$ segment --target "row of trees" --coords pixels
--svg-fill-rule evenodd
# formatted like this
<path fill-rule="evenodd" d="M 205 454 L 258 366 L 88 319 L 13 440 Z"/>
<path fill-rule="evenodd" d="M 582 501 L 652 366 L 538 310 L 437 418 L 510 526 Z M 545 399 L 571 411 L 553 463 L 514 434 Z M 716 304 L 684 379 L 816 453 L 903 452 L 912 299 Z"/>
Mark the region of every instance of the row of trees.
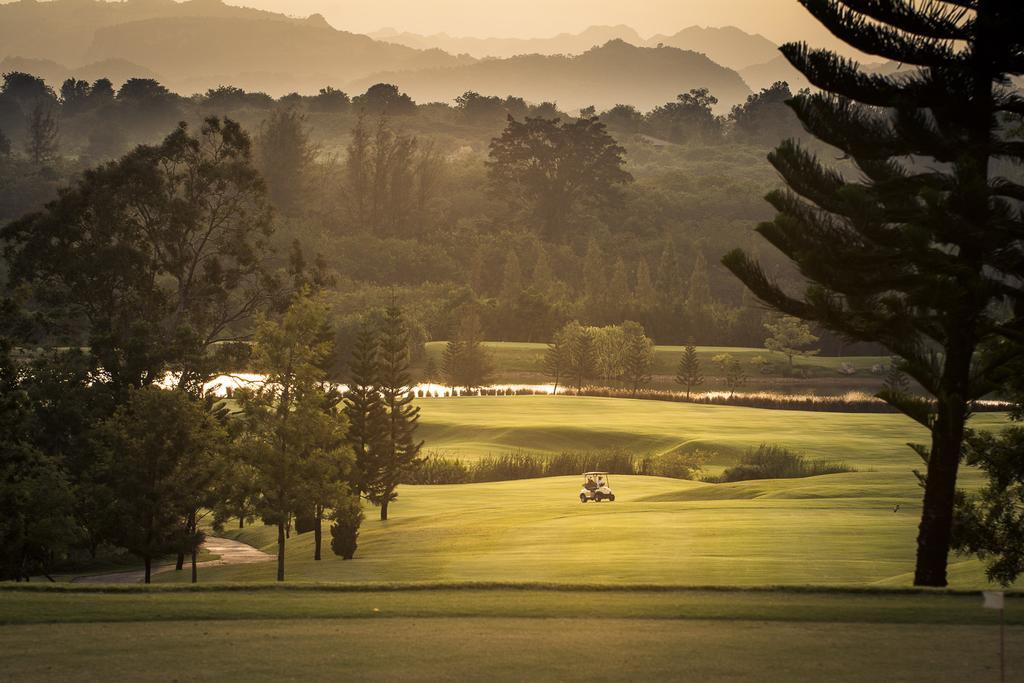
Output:
<path fill-rule="evenodd" d="M 352 453 L 354 413 L 326 380 L 334 344 L 325 306 L 311 290 L 324 284 L 319 268 L 307 269 L 300 250 L 293 250 L 288 267 L 274 268 L 273 221 L 263 181 L 256 169 L 249 136 L 232 120 L 208 119 L 196 136 L 183 123 L 158 146 L 141 146 L 118 161 L 89 171 L 44 209 L 3 228 L 10 287 L 0 308 L 5 338 L 0 341 L 0 438 L 4 451 L 0 473 L 0 496 L 9 515 L 0 526 L 3 575 L 19 579 L 44 571 L 77 547 L 95 556 L 102 547 L 124 548 L 144 560 L 148 580 L 153 560 L 168 553 L 191 554 L 194 574 L 202 511 L 213 511 L 215 526 L 236 517 L 241 525 L 256 516 L 279 529 L 279 580 L 284 578 L 284 543 L 292 527 L 315 531 L 315 559 L 321 557 L 322 521 L 333 509 L 332 548 L 351 558 L 361 517 L 357 495 L 363 494 L 386 510 L 399 476 L 416 463 L 415 416 L 406 393 L 409 343 L 404 317 L 394 305 L 388 309 L 378 334 L 380 351 L 370 362 L 379 412 L 369 450 Z M 231 413 L 203 395 L 203 385 L 215 374 L 239 366 L 263 372 L 267 381 L 236 393 L 239 410 Z M 13 344 L 67 348 L 35 358 L 14 352 Z"/>
<path fill-rule="evenodd" d="M 574 321 L 561 328 L 548 346 L 544 360 L 544 372 L 554 384 L 556 392 L 560 384 L 573 386 L 578 393 L 589 379 L 599 379 L 607 383 L 621 381 L 634 395 L 649 383 L 654 359 L 653 355 L 654 345 L 639 323 L 627 322 L 620 325 L 600 327 L 586 327 Z"/>

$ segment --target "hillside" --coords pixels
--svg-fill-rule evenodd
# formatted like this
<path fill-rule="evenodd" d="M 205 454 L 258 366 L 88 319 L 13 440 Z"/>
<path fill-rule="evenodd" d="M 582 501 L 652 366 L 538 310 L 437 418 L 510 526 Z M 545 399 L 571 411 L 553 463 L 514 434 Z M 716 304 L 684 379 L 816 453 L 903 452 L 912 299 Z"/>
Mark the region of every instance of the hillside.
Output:
<path fill-rule="evenodd" d="M 766 62 L 778 56 L 778 45 L 759 34 L 751 34 L 733 26 L 717 27 L 707 27 L 691 26 L 671 35 L 655 35 L 645 43 L 649 46 L 663 45 L 703 53 L 716 63 L 735 70 Z"/>
<path fill-rule="evenodd" d="M 677 95 L 695 88 L 707 87 L 718 98 L 720 112 L 744 100 L 751 91 L 737 73 L 715 63 L 702 54 L 673 48 L 642 48 L 617 40 L 574 57 L 561 55 L 525 55 L 503 60 L 484 60 L 465 66 L 404 71 L 385 71 L 352 83 L 351 90 L 358 91 L 378 81 L 395 83 L 418 101 L 448 101 L 471 89 L 485 95 L 517 95 L 534 102 L 547 101 L 556 102 L 562 110 L 568 110 L 593 105 L 603 110 L 621 102 L 646 110 L 675 99 Z"/>
<path fill-rule="evenodd" d="M 492 57 L 503 58 L 526 54 L 580 54 L 595 46 L 617 39 L 635 45 L 645 45 L 645 40 L 630 26 L 592 26 L 578 33 L 562 33 L 552 37 L 523 39 L 519 38 L 497 38 L 457 37 L 442 33 L 427 35 L 383 29 L 369 34 L 370 38 L 418 49 L 437 48 L 453 54 L 466 54 L 479 58 Z"/>
<path fill-rule="evenodd" d="M 170 0 L 130 0 L 116 4 L 86 0 L 57 0 L 45 3 L 23 2 L 0 5 L 0 57 L 43 60 L 62 66 L 55 71 L 68 75 L 97 71 L 79 65 L 109 62 L 132 64 L 125 77 L 155 75 L 173 90 L 188 93 L 226 84 L 264 91 L 276 96 L 295 91 L 316 91 L 327 84 L 336 86 L 379 70 L 419 68 L 455 65 L 473 60 L 456 58 L 437 50 L 421 51 L 334 29 L 318 14 L 300 20 L 280 14 L 227 5 L 221 0 L 191 0 L 181 3 Z"/>

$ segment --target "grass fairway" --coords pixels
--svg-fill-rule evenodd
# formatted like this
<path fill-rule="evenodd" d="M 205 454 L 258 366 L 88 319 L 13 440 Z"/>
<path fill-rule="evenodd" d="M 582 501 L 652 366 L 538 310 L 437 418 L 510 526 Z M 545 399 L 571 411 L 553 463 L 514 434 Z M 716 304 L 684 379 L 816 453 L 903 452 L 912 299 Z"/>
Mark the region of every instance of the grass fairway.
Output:
<path fill-rule="evenodd" d="M 0 670 L 6 680 L 292 680 L 327 679 L 648 680 L 656 677 L 674 680 L 997 681 L 995 613 L 980 609 L 978 597 L 937 594 L 863 594 L 763 591 L 451 590 L 379 591 L 271 590 L 108 592 L 7 591 L 0 594 Z M 1008 681 L 1024 669 L 1024 631 L 1016 599 L 1007 610 Z"/>
<path fill-rule="evenodd" d="M 746 448 L 766 442 L 780 444 L 823 459 L 844 461 L 860 469 L 897 472 L 913 485 L 910 470 L 921 462 L 905 443 L 928 441 L 928 431 L 903 415 L 789 411 L 640 400 L 558 396 L 519 396 L 421 400 L 421 436 L 426 442 L 425 448 L 466 459 L 515 450 L 553 454 L 565 451 L 580 451 L 622 448 L 637 454 L 659 453 L 681 448 L 718 450 L 724 457 L 710 464 L 717 466 L 733 464 Z M 1004 414 L 980 413 L 970 423 L 977 428 L 994 428 L 1006 422 Z"/>
<path fill-rule="evenodd" d="M 748 446 L 768 440 L 853 465 L 857 472 L 800 479 L 754 481 L 719 485 L 651 477 L 612 476 L 617 502 L 581 505 L 576 497 L 580 482 L 576 476 L 467 485 L 401 487 L 387 523 L 368 510 L 356 560 L 345 562 L 325 550 L 323 561 L 313 562 L 312 533 L 293 536 L 287 546 L 287 577 L 293 581 L 507 581 L 641 583 L 679 585 L 907 585 L 911 584 L 921 493 L 911 470 L 920 464 L 903 442 L 924 439 L 927 432 L 902 416 L 840 414 L 778 411 L 646 401 L 564 397 L 423 400 L 423 435 L 428 444 L 464 456 L 517 448 L 554 451 L 564 448 L 592 449 L 616 445 L 645 452 L 698 444 L 723 450 L 722 466 Z M 200 581 L 272 581 L 274 563 L 203 569 Z M 953 557 L 951 586 L 977 588 L 987 585 L 979 562 Z M 226 534 L 276 555 L 275 530 L 257 525 Z M 977 418 L 976 425 L 996 427 L 1003 418 L 988 413 Z M 173 573 L 157 576 L 158 583 L 187 579 Z"/>
<path fill-rule="evenodd" d="M 548 345 L 544 343 L 512 342 L 485 342 L 484 346 L 490 352 L 496 375 L 513 375 L 519 373 L 543 373 L 543 358 Z M 854 368 L 861 374 L 868 373 L 875 364 L 888 365 L 891 359 L 887 356 L 856 356 L 834 357 L 810 356 L 796 359 L 796 364 L 809 370 L 825 373 L 836 373 L 841 365 L 845 364 Z M 700 362 L 709 373 L 713 370 L 713 357 L 726 352 L 742 363 L 753 367 L 758 357 L 779 363 L 787 362 L 785 357 L 762 348 L 696 346 Z M 658 375 L 674 375 L 684 347 L 660 345 L 655 347 L 655 356 L 652 373 Z M 437 341 L 426 343 L 426 354 L 433 359 L 437 367 L 441 367 L 442 355 L 447 342 Z"/>

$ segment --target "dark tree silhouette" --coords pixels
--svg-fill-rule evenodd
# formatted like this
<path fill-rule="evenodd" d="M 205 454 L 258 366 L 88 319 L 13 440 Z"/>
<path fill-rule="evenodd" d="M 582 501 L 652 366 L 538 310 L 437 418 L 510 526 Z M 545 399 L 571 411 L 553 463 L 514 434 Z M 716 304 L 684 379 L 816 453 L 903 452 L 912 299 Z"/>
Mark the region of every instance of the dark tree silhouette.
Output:
<path fill-rule="evenodd" d="M 992 376 L 1008 358 L 998 355 L 973 363 L 978 344 L 1003 336 L 1019 339 L 1024 333 L 1024 264 L 1019 243 L 1024 226 L 1017 201 L 1024 199 L 1024 187 L 994 174 L 995 160 L 1024 160 L 1024 143 L 1008 140 L 999 120 L 1006 113 L 1024 111 L 1024 98 L 1010 90 L 1008 76 L 1024 74 L 1024 3 L 993 0 L 917 3 L 901 0 L 800 0 L 833 34 L 859 50 L 919 68 L 891 78 L 861 72 L 857 64 L 826 50 L 813 50 L 804 44 L 786 44 L 781 51 L 823 93 L 799 95 L 789 103 L 811 135 L 841 150 L 859 169 L 859 178 L 824 167 L 814 155 L 792 141 L 785 142 L 768 157 L 790 187 L 767 196 L 779 214 L 757 231 L 797 265 L 810 284 L 801 298 L 786 293 L 753 261 L 737 249 L 723 261 L 762 301 L 777 309 L 853 339 L 881 343 L 902 359 L 900 367 L 933 397 L 932 402 L 884 394 L 887 400 L 931 431 L 931 445 L 916 448 L 927 464 L 914 584 L 944 587 L 958 469 L 970 403 L 992 389 Z"/>
<path fill-rule="evenodd" d="M 697 353 L 692 342 L 687 344 L 678 364 L 675 381 L 686 389 L 686 399 L 690 398 L 692 388 L 702 385 L 704 381 Z"/>
<path fill-rule="evenodd" d="M 619 187 L 633 181 L 633 177 L 623 168 L 625 150 L 606 132 L 605 126 L 595 118 L 562 123 L 558 119 L 527 118 L 521 123 L 510 116 L 506 127 L 501 136 L 492 140 L 487 164 L 489 180 L 495 194 L 512 202 L 524 204 L 549 236 L 564 236 L 566 219 L 581 205 L 591 205 L 614 202 L 620 197 Z"/>

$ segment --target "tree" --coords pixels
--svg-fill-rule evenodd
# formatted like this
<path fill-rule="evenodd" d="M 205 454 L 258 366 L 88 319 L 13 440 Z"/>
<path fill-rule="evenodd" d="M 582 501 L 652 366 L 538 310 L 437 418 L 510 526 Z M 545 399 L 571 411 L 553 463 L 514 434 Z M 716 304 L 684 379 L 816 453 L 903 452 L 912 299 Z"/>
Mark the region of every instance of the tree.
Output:
<path fill-rule="evenodd" d="M 59 125 L 52 105 L 43 101 L 36 103 L 30 112 L 27 119 L 27 135 L 25 145 L 25 151 L 34 164 L 41 164 L 51 162 L 56 158 L 58 146 Z"/>
<path fill-rule="evenodd" d="M 794 356 L 809 356 L 818 354 L 818 349 L 807 350 L 806 347 L 816 342 L 819 338 L 813 334 L 807 323 L 793 316 L 782 316 L 774 320 L 768 320 L 763 324 L 769 336 L 764 340 L 765 348 L 773 352 L 780 353 L 786 356 L 792 368 Z"/>
<path fill-rule="evenodd" d="M 714 304 L 710 288 L 707 265 L 703 252 L 698 251 L 688 285 L 685 306 L 689 324 L 695 329 L 706 329 L 711 321 L 711 314 Z"/>
<path fill-rule="evenodd" d="M 355 474 L 353 481 L 356 492 L 368 493 L 372 454 L 382 436 L 384 416 L 379 387 L 379 346 L 378 331 L 368 316 L 362 323 L 352 347 L 348 367 L 347 390 L 344 396 L 344 412 L 348 422 L 348 441 L 353 448 L 355 459 Z"/>
<path fill-rule="evenodd" d="M 65 191 L 44 210 L 11 223 L 2 230 L 12 285 L 31 285 L 34 297 L 30 304 L 48 329 L 73 330 L 71 345 L 88 347 L 115 385 L 140 387 L 163 379 L 168 371 L 178 373 L 178 386 L 197 394 L 208 377 L 225 364 L 224 354 L 239 351 L 232 343 L 247 339 L 254 316 L 272 304 L 280 286 L 267 269 L 273 223 L 262 180 L 252 164 L 250 139 L 236 122 L 210 118 L 195 137 L 183 123 L 158 146 L 140 146 L 120 160 L 85 172 L 76 185 Z"/>
<path fill-rule="evenodd" d="M 89 105 L 90 90 L 90 86 L 87 81 L 70 78 L 65 80 L 60 89 L 60 97 L 62 108 L 66 113 L 73 114 L 83 111 Z"/>
<path fill-rule="evenodd" d="M 722 121 L 714 115 L 712 109 L 719 101 L 705 88 L 700 88 L 678 95 L 676 101 L 657 107 L 647 115 L 645 123 L 647 129 L 653 136 L 678 143 L 695 141 L 712 142 L 720 139 L 722 130 Z"/>
<path fill-rule="evenodd" d="M 143 560 L 145 569 L 144 582 L 150 583 L 154 559 L 185 546 L 195 549 L 202 543 L 203 533 L 187 526 L 186 520 L 195 509 L 195 502 L 210 481 L 223 445 L 223 430 L 201 404 L 181 391 L 150 387 L 132 391 L 128 399 L 97 431 L 104 455 L 102 462 L 105 482 L 112 492 L 116 523 L 110 531 L 112 540 Z"/>
<path fill-rule="evenodd" d="M 581 392 L 585 381 L 589 378 L 593 377 L 596 371 L 596 361 L 595 340 L 592 332 L 575 321 L 566 325 L 561 332 L 567 347 L 567 376 L 571 378 L 578 394 Z"/>
<path fill-rule="evenodd" d="M 10 140 L 2 130 L 0 130 L 0 161 L 11 156 L 12 148 Z"/>
<path fill-rule="evenodd" d="M 734 106 L 729 117 L 732 123 L 731 135 L 740 141 L 763 144 L 768 143 L 774 145 L 786 138 L 795 137 L 801 133 L 799 122 L 790 109 L 785 104 L 792 96 L 789 86 L 785 81 L 777 81 L 770 86 L 748 96 L 744 104 Z"/>
<path fill-rule="evenodd" d="M 484 346 L 479 316 L 474 310 L 468 310 L 463 313 L 457 332 L 447 344 L 443 356 L 443 365 L 442 372 L 448 385 L 452 387 L 462 387 L 473 389 L 489 383 L 493 367 L 489 354 Z"/>
<path fill-rule="evenodd" d="M 996 581 L 1008 587 L 1024 572 L 1024 429 L 1018 426 L 1009 428 L 998 435 L 986 432 L 970 432 L 967 438 L 965 464 L 980 468 L 986 475 L 986 483 L 979 491 L 968 494 L 962 490 L 958 492 L 951 546 L 960 553 L 975 555 L 986 563 L 986 573 L 990 581 Z"/>
<path fill-rule="evenodd" d="M 353 559 L 357 546 L 359 528 L 364 519 L 364 515 L 360 503 L 359 497 L 350 495 L 342 498 L 335 504 L 332 516 L 333 523 L 331 527 L 331 548 L 334 553 L 346 560 Z"/>
<path fill-rule="evenodd" d="M 599 206 L 617 202 L 621 198 L 620 187 L 633 181 L 632 176 L 623 169 L 625 150 L 616 143 L 597 119 L 582 119 L 569 123 L 560 123 L 558 119 L 527 118 L 522 123 L 510 117 L 501 136 L 491 140 L 489 158 L 486 164 L 492 193 L 514 205 L 524 205 L 538 226 L 550 237 L 563 238 L 569 228 L 566 223 L 581 206 Z"/>
<path fill-rule="evenodd" d="M 347 111 L 351 104 L 350 96 L 343 91 L 328 86 L 320 89 L 318 94 L 311 98 L 310 105 L 311 111 L 330 113 L 339 113 Z"/>
<path fill-rule="evenodd" d="M 80 531 L 74 516 L 74 494 L 68 475 L 58 459 L 43 452 L 34 442 L 41 428 L 22 383 L 23 375 L 10 358 L 10 345 L 0 338 L 0 509 L 4 510 L 0 518 L 0 580 L 28 580 L 32 575 L 47 574 L 52 561 L 76 542 Z"/>
<path fill-rule="evenodd" d="M 704 381 L 697 352 L 692 342 L 689 342 L 686 346 L 678 364 L 675 381 L 686 388 L 686 399 L 690 398 L 692 388 L 702 385 Z"/>
<path fill-rule="evenodd" d="M 514 249 L 509 249 L 503 270 L 502 287 L 500 296 L 504 303 L 509 304 L 515 301 L 523 290 L 522 273 L 517 255 Z"/>
<path fill-rule="evenodd" d="M 631 394 L 635 397 L 640 389 L 650 382 L 654 359 L 654 342 L 644 334 L 643 327 L 634 322 L 625 322 L 623 326 L 625 333 L 625 349 L 623 369 L 623 377 L 630 387 Z"/>
<path fill-rule="evenodd" d="M 281 108 L 276 110 L 261 124 L 256 141 L 260 171 L 267 184 L 268 194 L 273 205 L 286 214 L 296 214 L 305 204 L 306 194 L 309 189 L 311 169 L 317 153 L 317 147 L 310 142 L 309 131 L 305 122 L 305 117 L 292 108 Z"/>
<path fill-rule="evenodd" d="M 325 333 L 326 310 L 322 302 L 307 296 L 300 296 L 294 300 L 280 321 L 264 320 L 259 324 L 254 341 L 253 365 L 265 375 L 261 385 L 240 390 L 236 393 L 245 423 L 242 446 L 256 472 L 260 494 L 260 514 L 266 522 L 277 526 L 278 536 L 277 581 L 285 581 L 286 528 L 292 515 L 310 508 L 309 477 L 317 475 L 318 469 L 311 464 L 324 453 L 339 452 L 340 422 L 324 408 L 329 404 L 324 387 L 323 361 L 330 355 L 331 343 Z"/>
<path fill-rule="evenodd" d="M 419 407 L 413 405 L 412 381 L 409 372 L 409 342 L 407 325 L 400 309 L 392 303 L 386 310 L 381 330 L 378 366 L 379 388 L 384 415 L 384 426 L 381 437 L 372 452 L 367 498 L 381 508 L 380 519 L 387 521 L 389 503 L 397 498 L 396 488 L 403 476 L 418 466 L 422 442 L 416 442 L 415 437 L 419 416 Z"/>
<path fill-rule="evenodd" d="M 896 396 L 905 396 L 909 390 L 909 383 L 906 376 L 900 368 L 899 359 L 893 358 L 888 365 L 883 382 L 883 392 L 889 395 Z"/>
<path fill-rule="evenodd" d="M 569 359 L 567 342 L 560 330 L 548 345 L 545 354 L 543 367 L 545 376 L 553 382 L 553 393 L 557 394 L 560 381 L 568 371 Z"/>
<path fill-rule="evenodd" d="M 746 383 L 747 377 L 741 362 L 736 359 L 730 353 L 723 353 L 714 355 L 713 362 L 718 366 L 730 397 Z"/>
<path fill-rule="evenodd" d="M 400 92 L 397 86 L 391 84 L 379 83 L 370 87 L 364 94 L 356 96 L 352 103 L 358 109 L 363 110 L 372 115 L 402 116 L 416 113 L 416 104 L 407 94 Z"/>
<path fill-rule="evenodd" d="M 757 231 L 795 263 L 809 283 L 803 298 L 789 295 L 738 249 L 723 261 L 767 305 L 853 339 L 881 343 L 902 359 L 903 369 L 935 399 L 931 402 L 889 396 L 891 403 L 931 431 L 931 445 L 916 448 L 927 464 L 914 584 L 945 587 L 957 477 L 970 402 L 991 390 L 992 375 L 1008 360 L 1003 357 L 975 363 L 975 350 L 986 341 L 1024 335 L 1024 291 L 1021 287 L 1022 261 L 1017 255 L 1023 219 L 1011 203 L 1024 195 L 1021 185 L 999 175 L 997 160 L 1021 161 L 1024 150 L 999 124 L 1001 114 L 1021 111 L 1021 98 L 1009 90 L 1009 76 L 1020 74 L 1024 37 L 1016 28 L 1024 19 L 1024 4 L 1007 2 L 914 3 L 801 0 L 811 13 L 837 36 L 858 50 L 918 68 L 910 74 L 889 77 L 861 72 L 856 64 L 825 50 L 812 50 L 800 43 L 783 46 L 784 56 L 822 92 L 799 95 L 789 103 L 807 130 L 854 162 L 859 174 L 830 170 L 794 141 L 784 142 L 768 157 L 790 187 L 767 197 L 779 213 L 775 220 L 761 225 Z"/>

